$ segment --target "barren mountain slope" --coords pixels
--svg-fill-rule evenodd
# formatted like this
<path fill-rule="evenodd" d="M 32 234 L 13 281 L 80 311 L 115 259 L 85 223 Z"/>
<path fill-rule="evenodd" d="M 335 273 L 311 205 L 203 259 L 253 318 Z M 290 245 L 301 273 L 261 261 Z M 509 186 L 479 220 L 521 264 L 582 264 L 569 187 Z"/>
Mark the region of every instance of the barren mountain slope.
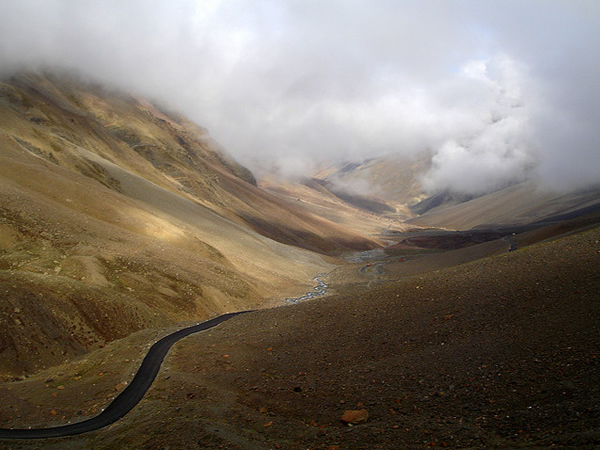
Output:
<path fill-rule="evenodd" d="M 410 224 L 426 227 L 430 226 L 464 230 L 478 227 L 482 228 L 515 225 L 522 225 L 550 219 L 555 216 L 564 216 L 561 220 L 570 215 L 589 212 L 600 209 L 600 190 L 596 188 L 582 191 L 568 193 L 554 192 L 540 189 L 531 183 L 521 183 L 462 203 L 451 205 L 445 205 L 429 210 L 424 214 L 409 221 Z"/>
<path fill-rule="evenodd" d="M 226 155 L 205 130 L 177 115 L 164 112 L 145 100 L 76 81 L 67 77 L 23 75 L 3 84 L 2 95 L 9 116 L 29 126 L 25 136 L 20 138 L 22 145 L 42 157 L 95 178 L 115 189 L 119 189 L 99 161 L 90 162 L 82 150 L 86 150 L 170 191 L 199 203 L 232 220 L 252 227 L 257 231 L 279 241 L 324 252 L 341 249 L 370 247 L 378 245 L 357 234 L 339 227 L 331 222 L 304 213 L 256 188 L 253 175 Z M 14 120 L 6 129 L 14 131 Z M 263 222 L 267 229 L 260 228 Z"/>
<path fill-rule="evenodd" d="M 425 151 L 420 154 L 411 156 L 393 155 L 375 158 L 359 162 L 349 162 L 345 164 L 331 166 L 323 169 L 315 174 L 315 178 L 329 182 L 335 190 L 352 194 L 365 195 L 373 195 L 385 201 L 406 218 L 412 215 L 407 208 L 427 197 L 420 182 L 420 177 L 431 167 L 431 155 Z"/>
<path fill-rule="evenodd" d="M 177 116 L 166 114 L 146 101 L 63 77 L 25 75 L 0 83 L 0 280 L 2 296 L 0 310 L 3 332 L 0 342 L 0 375 L 34 371 L 147 327 L 163 326 L 176 321 L 205 318 L 220 312 L 260 306 L 302 292 L 313 276 L 332 267 L 322 257 L 298 247 L 333 253 L 347 248 L 366 249 L 376 247 L 378 242 L 305 212 L 257 188 L 251 173 L 228 158 L 202 129 Z"/>
<path fill-rule="evenodd" d="M 419 448 L 437 446 L 456 448 L 507 448 L 526 447 L 595 448 L 599 443 L 600 370 L 598 349 L 600 344 L 600 229 L 596 229 L 463 265 L 401 279 L 384 286 L 308 302 L 293 307 L 270 309 L 240 316 L 208 332 L 188 337 L 173 349 L 158 380 L 138 407 L 121 421 L 104 430 L 77 437 L 44 441 L 45 448 L 85 448 L 162 447 L 259 449 L 268 448 L 296 449 L 311 448 Z M 84 416 L 90 413 L 121 379 L 116 372 L 103 381 L 92 371 L 84 370 L 91 362 L 80 361 L 26 381 L 4 385 L 3 398 L 23 407 L 9 424 L 56 423 L 61 413 L 66 421 L 80 410 Z M 350 427 L 339 421 L 345 410 L 367 410 L 368 420 Z M 93 378 L 104 388 L 90 387 L 97 400 L 84 402 L 72 393 L 85 388 Z M 51 411 L 49 392 L 58 392 L 62 403 Z M 127 354 L 125 341 L 110 350 L 111 354 Z M 107 369 L 119 372 L 106 353 Z M 48 399 L 42 408 L 34 408 L 41 397 Z M 22 443 L 19 448 L 33 448 L 40 443 Z M 59 383 L 67 386 L 57 391 Z"/>
<path fill-rule="evenodd" d="M 403 230 L 409 228 L 404 222 L 402 214 L 388 214 L 382 215 L 351 203 L 339 197 L 328 189 L 319 179 L 306 179 L 298 181 L 288 180 L 273 176 L 267 176 L 259 179 L 259 186 L 285 201 L 295 203 L 296 207 L 305 211 L 310 214 L 325 218 L 346 228 L 354 230 L 364 235 L 374 236 L 379 235 L 385 229 Z M 363 197 L 363 201 L 369 202 L 369 198 Z"/>
<path fill-rule="evenodd" d="M 355 195 L 380 199 L 396 210 L 394 214 L 379 212 L 390 218 L 406 219 L 409 225 L 465 230 L 477 227 L 479 228 L 530 224 L 557 216 L 568 217 L 600 209 L 600 190 L 598 186 L 574 192 L 562 192 L 540 187 L 534 182 L 526 182 L 509 186 L 484 195 L 476 196 L 457 192 L 445 191 L 427 194 L 422 187 L 421 178 L 431 166 L 431 156 L 426 151 L 419 155 L 411 157 L 398 155 L 375 158 L 360 162 L 352 162 L 328 167 L 318 172 L 315 177 L 326 182 L 329 190 L 343 198 L 345 193 L 351 197 Z"/>

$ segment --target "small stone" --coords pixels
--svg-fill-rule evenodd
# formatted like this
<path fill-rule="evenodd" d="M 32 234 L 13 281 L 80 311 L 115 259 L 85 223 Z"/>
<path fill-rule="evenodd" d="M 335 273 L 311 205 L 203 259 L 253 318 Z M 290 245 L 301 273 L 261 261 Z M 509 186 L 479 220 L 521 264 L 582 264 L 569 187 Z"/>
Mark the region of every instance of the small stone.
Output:
<path fill-rule="evenodd" d="M 60 390 L 64 390 L 66 388 L 62 385 L 58 385 L 56 389 Z"/>
<path fill-rule="evenodd" d="M 356 424 L 367 421 L 369 415 L 366 409 L 360 410 L 346 410 L 341 417 L 341 421 L 348 424 Z"/>

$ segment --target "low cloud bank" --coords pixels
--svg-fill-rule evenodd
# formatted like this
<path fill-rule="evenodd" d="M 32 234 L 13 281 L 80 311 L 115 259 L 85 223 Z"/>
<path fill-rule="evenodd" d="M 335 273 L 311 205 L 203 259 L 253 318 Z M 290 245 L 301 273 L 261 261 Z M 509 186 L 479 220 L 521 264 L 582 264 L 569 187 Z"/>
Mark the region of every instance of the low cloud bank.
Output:
<path fill-rule="evenodd" d="M 409 154 L 427 150 L 433 155 L 433 168 L 423 179 L 424 186 L 431 191 L 446 189 L 475 195 L 519 180 L 536 179 L 549 188 L 574 189 L 600 182 L 600 38 L 600 4 L 594 0 L 484 1 L 472 2 L 434 0 L 397 2 L 385 1 L 290 0 L 285 2 L 268 0 L 144 1 L 6 0 L 0 3 L 0 74 L 49 68 L 73 70 L 115 86 L 142 94 L 183 112 L 208 129 L 238 160 L 256 170 L 279 170 L 287 175 L 304 174 L 323 161 L 349 160 L 396 153 Z"/>

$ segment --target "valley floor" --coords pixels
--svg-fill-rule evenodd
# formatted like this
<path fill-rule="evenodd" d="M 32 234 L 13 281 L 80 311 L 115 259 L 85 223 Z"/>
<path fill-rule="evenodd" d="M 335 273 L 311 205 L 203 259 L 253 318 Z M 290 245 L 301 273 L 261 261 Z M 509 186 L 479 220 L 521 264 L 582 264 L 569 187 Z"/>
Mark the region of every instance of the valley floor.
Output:
<path fill-rule="evenodd" d="M 599 448 L 600 432 L 600 227 L 507 253 L 470 262 L 445 268 L 438 254 L 433 272 L 414 271 L 393 282 L 391 272 L 405 266 L 399 260 L 383 266 L 381 274 L 368 262 L 347 266 L 328 281 L 340 293 L 293 306 L 260 311 L 237 317 L 215 329 L 184 339 L 172 349 L 159 378 L 139 406 L 121 421 L 103 430 L 76 437 L 43 441 L 43 448 L 158 448 L 297 449 L 420 448 L 437 446 L 455 448 Z M 144 331 L 76 362 L 41 376 L 0 386 L 0 401 L 5 405 L 29 405 L 29 410 L 15 411 L 10 419 L 5 408 L 2 414 L 3 426 L 28 423 L 47 424 L 90 414 L 117 391 L 124 370 L 117 361 L 127 354 L 144 354 L 139 344 L 150 335 Z M 367 410 L 368 420 L 350 427 L 339 421 L 345 410 Z M 0 448 L 39 448 L 40 442 L 0 442 Z M 352 276 L 364 279 L 343 290 L 342 278 Z M 126 360 L 127 372 L 135 365 L 135 357 Z"/>

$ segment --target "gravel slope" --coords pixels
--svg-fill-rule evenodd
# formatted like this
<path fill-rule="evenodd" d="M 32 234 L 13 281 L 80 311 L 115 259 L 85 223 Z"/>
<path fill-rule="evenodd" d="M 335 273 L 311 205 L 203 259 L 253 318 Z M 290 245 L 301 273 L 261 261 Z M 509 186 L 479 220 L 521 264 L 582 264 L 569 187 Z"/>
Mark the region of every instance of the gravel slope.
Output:
<path fill-rule="evenodd" d="M 598 448 L 600 441 L 600 231 L 596 229 L 479 261 L 408 278 L 357 295 L 332 296 L 294 306 L 262 311 L 238 317 L 209 332 L 189 337 L 177 344 L 157 382 L 139 406 L 118 423 L 105 430 L 80 437 L 44 442 L 46 448 L 230 448 L 253 449 L 420 448 L 431 446 L 458 448 Z M 339 421 L 345 410 L 368 410 L 369 420 L 351 427 Z M 34 448 L 34 443 L 22 442 L 17 448 Z"/>

